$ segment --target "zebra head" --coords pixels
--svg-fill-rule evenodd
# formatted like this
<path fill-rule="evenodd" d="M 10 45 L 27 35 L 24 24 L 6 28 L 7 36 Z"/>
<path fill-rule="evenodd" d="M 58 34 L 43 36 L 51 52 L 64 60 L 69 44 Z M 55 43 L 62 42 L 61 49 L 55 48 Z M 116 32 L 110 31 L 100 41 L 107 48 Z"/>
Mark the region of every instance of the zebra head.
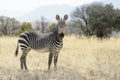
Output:
<path fill-rule="evenodd" d="M 58 15 L 56 15 L 56 19 L 58 22 L 56 26 L 56 31 L 57 35 L 60 40 L 63 39 L 65 32 L 65 28 L 66 24 L 65 23 L 68 18 L 68 15 L 64 15 L 64 18 L 60 18 L 60 16 Z"/>

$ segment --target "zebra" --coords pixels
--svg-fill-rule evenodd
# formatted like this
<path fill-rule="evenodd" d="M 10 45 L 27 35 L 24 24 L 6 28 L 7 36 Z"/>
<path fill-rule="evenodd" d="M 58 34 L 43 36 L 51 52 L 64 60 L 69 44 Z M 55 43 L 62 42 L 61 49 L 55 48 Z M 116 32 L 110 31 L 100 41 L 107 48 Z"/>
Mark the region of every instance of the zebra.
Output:
<path fill-rule="evenodd" d="M 20 63 L 21 69 L 29 70 L 28 69 L 26 63 L 26 57 L 29 52 L 31 49 L 36 50 L 47 49 L 49 53 L 48 60 L 48 70 L 50 70 L 50 67 L 52 62 L 53 56 L 54 58 L 54 70 L 57 70 L 57 63 L 59 54 L 61 49 L 62 49 L 63 45 L 63 40 L 65 32 L 65 28 L 66 24 L 65 23 L 68 18 L 68 15 L 66 14 L 63 19 L 59 17 L 61 16 L 57 15 L 56 14 L 56 19 L 58 22 L 53 30 L 54 31 L 52 31 L 48 33 L 38 33 L 34 31 L 26 31 L 20 34 L 19 37 L 17 44 L 17 47 L 15 52 L 15 56 L 19 55 L 18 54 L 19 47 L 21 48 L 22 54 L 20 58 Z"/>

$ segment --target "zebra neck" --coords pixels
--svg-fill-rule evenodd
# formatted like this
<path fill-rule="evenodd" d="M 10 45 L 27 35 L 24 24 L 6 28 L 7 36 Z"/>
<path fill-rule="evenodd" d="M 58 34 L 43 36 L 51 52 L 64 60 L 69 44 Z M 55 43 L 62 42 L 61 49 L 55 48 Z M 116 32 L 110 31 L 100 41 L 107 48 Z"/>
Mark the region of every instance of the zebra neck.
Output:
<path fill-rule="evenodd" d="M 56 41 L 62 43 L 63 41 L 63 39 L 60 39 L 58 35 L 56 37 Z"/>
<path fill-rule="evenodd" d="M 58 32 L 56 31 L 54 31 L 52 35 L 53 36 L 54 36 L 55 41 L 62 43 L 63 41 L 63 39 L 60 39 L 58 35 Z"/>

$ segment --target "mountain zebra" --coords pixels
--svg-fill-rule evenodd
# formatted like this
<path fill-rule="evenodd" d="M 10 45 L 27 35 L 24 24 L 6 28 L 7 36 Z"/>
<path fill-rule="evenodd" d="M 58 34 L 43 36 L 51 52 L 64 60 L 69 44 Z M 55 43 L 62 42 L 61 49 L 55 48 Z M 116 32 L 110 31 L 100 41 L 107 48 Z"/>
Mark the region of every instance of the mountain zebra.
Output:
<path fill-rule="evenodd" d="M 21 33 L 19 37 L 17 46 L 15 54 L 17 57 L 18 53 L 19 45 L 21 48 L 22 54 L 20 58 L 21 68 L 21 69 L 26 68 L 24 69 L 28 70 L 26 63 L 26 57 L 28 53 L 31 49 L 36 50 L 44 49 L 48 49 L 49 53 L 48 66 L 48 70 L 50 70 L 50 68 L 53 56 L 54 56 L 54 69 L 57 70 L 57 62 L 59 53 L 62 48 L 63 44 L 63 39 L 65 31 L 64 29 L 65 25 L 65 21 L 68 19 L 68 15 L 64 15 L 64 19 L 60 18 L 59 15 L 56 15 L 56 19 L 58 22 L 56 26 L 52 32 L 48 33 L 40 33 L 29 31 L 28 31 Z"/>

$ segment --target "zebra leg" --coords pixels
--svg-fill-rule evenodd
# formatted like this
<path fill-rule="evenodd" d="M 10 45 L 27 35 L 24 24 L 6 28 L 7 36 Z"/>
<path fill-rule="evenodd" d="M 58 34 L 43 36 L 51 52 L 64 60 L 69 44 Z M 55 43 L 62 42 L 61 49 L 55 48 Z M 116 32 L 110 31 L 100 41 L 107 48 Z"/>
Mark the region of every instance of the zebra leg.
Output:
<path fill-rule="evenodd" d="M 50 70 L 50 68 L 53 56 L 53 53 L 49 53 L 48 65 L 48 70 Z"/>
<path fill-rule="evenodd" d="M 27 53 L 24 59 L 24 66 L 27 71 L 28 69 L 26 63 L 26 57 L 28 53 L 31 49 L 29 48 L 27 51 Z"/>
<path fill-rule="evenodd" d="M 20 58 L 20 63 L 21 69 L 23 69 L 24 61 L 24 55 L 22 53 L 22 56 Z"/>
<path fill-rule="evenodd" d="M 21 58 L 20 56 L 20 61 L 21 69 L 25 68 L 27 71 L 26 61 L 26 57 L 27 53 L 25 52 L 23 52 Z"/>
<path fill-rule="evenodd" d="M 57 69 L 57 65 L 58 57 L 58 53 L 55 53 L 54 56 L 54 68 L 55 72 Z"/>
<path fill-rule="evenodd" d="M 26 54 L 23 55 L 25 55 L 23 60 L 24 60 L 23 64 L 25 69 L 28 70 L 26 63 L 26 57 L 28 53 L 31 49 L 28 49 Z"/>
<path fill-rule="evenodd" d="M 22 56 L 20 58 L 21 65 L 21 69 L 26 68 L 24 69 L 29 70 L 27 69 L 26 60 L 26 54 L 22 54 Z"/>
<path fill-rule="evenodd" d="M 27 71 L 28 69 L 26 63 L 26 55 L 24 58 L 24 61 L 23 65 L 24 63 L 24 67 Z"/>

